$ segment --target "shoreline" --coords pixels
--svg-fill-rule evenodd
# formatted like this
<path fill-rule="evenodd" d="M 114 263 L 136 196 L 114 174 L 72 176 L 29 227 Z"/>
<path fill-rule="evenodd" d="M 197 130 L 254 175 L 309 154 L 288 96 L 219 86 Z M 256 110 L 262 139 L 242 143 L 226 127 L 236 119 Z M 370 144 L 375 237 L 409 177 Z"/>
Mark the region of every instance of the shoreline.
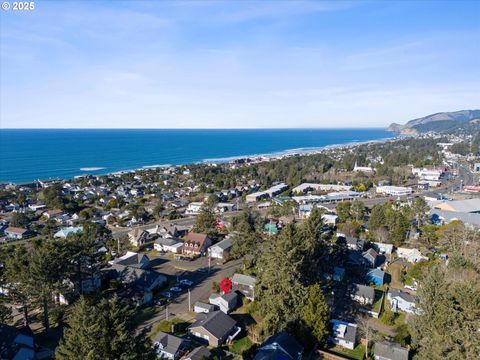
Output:
<path fill-rule="evenodd" d="M 54 177 L 45 179 L 37 179 L 27 182 L 0 181 L 0 185 L 7 185 L 24 186 L 34 183 L 38 181 L 42 182 L 55 181 L 68 181 L 87 176 L 111 176 L 172 167 L 180 167 L 196 165 L 204 165 L 211 166 L 229 163 L 242 160 L 248 160 L 248 164 L 259 163 L 269 161 L 280 160 L 288 157 L 297 156 L 306 156 L 320 154 L 326 151 L 348 149 L 368 144 L 376 144 L 399 140 L 408 136 L 392 133 L 393 137 L 384 138 L 364 141 L 352 141 L 345 143 L 333 144 L 317 147 L 287 149 L 270 153 L 245 155 L 226 157 L 204 159 L 196 162 L 192 162 L 181 164 L 164 164 L 144 165 L 140 167 L 129 169 L 108 172 L 96 174 L 90 173 L 83 173 L 67 178 Z M 86 167 L 78 169 L 92 169 L 92 171 L 100 171 L 109 167 Z"/>

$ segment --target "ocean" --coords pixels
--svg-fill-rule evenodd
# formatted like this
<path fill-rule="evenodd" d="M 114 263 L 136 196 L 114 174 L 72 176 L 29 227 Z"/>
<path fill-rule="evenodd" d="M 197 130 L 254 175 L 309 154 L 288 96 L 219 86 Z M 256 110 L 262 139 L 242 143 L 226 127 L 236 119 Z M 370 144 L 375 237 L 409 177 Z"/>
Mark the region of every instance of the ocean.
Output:
<path fill-rule="evenodd" d="M 291 151 L 303 152 L 331 145 L 378 140 L 393 137 L 393 134 L 382 129 L 372 129 L 135 129 L 0 129 L 0 182 L 24 183 L 39 179 L 60 178 L 68 179 L 81 174 L 102 174 L 148 167 L 204 162 L 222 162 L 236 157 L 273 154 Z"/>

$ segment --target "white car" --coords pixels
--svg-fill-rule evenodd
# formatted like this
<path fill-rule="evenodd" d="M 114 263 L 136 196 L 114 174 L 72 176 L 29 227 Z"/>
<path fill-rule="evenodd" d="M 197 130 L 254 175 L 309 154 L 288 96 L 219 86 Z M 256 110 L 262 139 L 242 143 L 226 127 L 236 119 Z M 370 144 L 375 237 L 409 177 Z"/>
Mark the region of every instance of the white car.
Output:
<path fill-rule="evenodd" d="M 404 288 L 407 289 L 414 291 L 418 290 L 417 289 L 417 288 L 416 286 L 404 285 Z"/>
<path fill-rule="evenodd" d="M 193 284 L 193 282 L 187 279 L 183 279 L 179 281 L 179 284 L 187 286 L 192 286 Z"/>
<path fill-rule="evenodd" d="M 171 292 L 174 292 L 179 293 L 177 292 L 182 292 L 182 289 L 179 287 L 173 287 L 169 289 Z"/>

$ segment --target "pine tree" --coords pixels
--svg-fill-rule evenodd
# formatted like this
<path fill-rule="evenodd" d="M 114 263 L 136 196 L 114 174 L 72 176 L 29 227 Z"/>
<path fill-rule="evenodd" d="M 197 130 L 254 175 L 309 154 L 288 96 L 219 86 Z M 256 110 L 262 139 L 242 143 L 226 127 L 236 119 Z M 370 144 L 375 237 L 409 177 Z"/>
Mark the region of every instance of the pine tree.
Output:
<path fill-rule="evenodd" d="M 301 314 L 301 319 L 316 341 L 323 344 L 329 331 L 328 327 L 329 315 L 329 309 L 322 291 L 319 284 L 316 284 L 309 287 L 305 305 L 303 307 Z"/>
<path fill-rule="evenodd" d="M 299 316 L 299 311 L 305 298 L 306 291 L 305 287 L 301 284 L 301 269 L 303 265 L 303 258 L 301 238 L 298 234 L 294 225 L 290 224 L 283 230 L 281 234 L 275 242 L 270 242 L 262 255 L 258 266 L 259 274 L 256 289 L 256 293 L 259 299 L 258 304 L 260 311 L 264 317 L 264 330 L 268 335 L 286 328 L 290 324 L 298 320 Z"/>
<path fill-rule="evenodd" d="M 144 359 L 155 359 L 155 354 L 150 342 L 144 331 L 137 334 L 135 325 L 133 321 L 134 310 L 124 304 L 116 297 L 109 301 L 104 300 L 96 306 L 88 303 L 82 296 L 74 306 L 67 322 L 69 326 L 65 329 L 64 337 L 56 351 L 56 359 L 74 360 L 87 359 L 125 360 Z"/>

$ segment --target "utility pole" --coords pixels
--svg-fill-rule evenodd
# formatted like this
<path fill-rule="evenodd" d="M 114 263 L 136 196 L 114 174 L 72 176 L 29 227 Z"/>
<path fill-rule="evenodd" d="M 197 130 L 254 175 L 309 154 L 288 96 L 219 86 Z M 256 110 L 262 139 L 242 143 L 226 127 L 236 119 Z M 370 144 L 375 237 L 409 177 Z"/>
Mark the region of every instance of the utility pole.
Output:
<path fill-rule="evenodd" d="M 169 321 L 169 313 L 168 304 L 166 307 L 166 321 Z"/>
<path fill-rule="evenodd" d="M 188 289 L 188 310 L 190 313 L 191 309 L 191 296 L 190 289 Z"/>

